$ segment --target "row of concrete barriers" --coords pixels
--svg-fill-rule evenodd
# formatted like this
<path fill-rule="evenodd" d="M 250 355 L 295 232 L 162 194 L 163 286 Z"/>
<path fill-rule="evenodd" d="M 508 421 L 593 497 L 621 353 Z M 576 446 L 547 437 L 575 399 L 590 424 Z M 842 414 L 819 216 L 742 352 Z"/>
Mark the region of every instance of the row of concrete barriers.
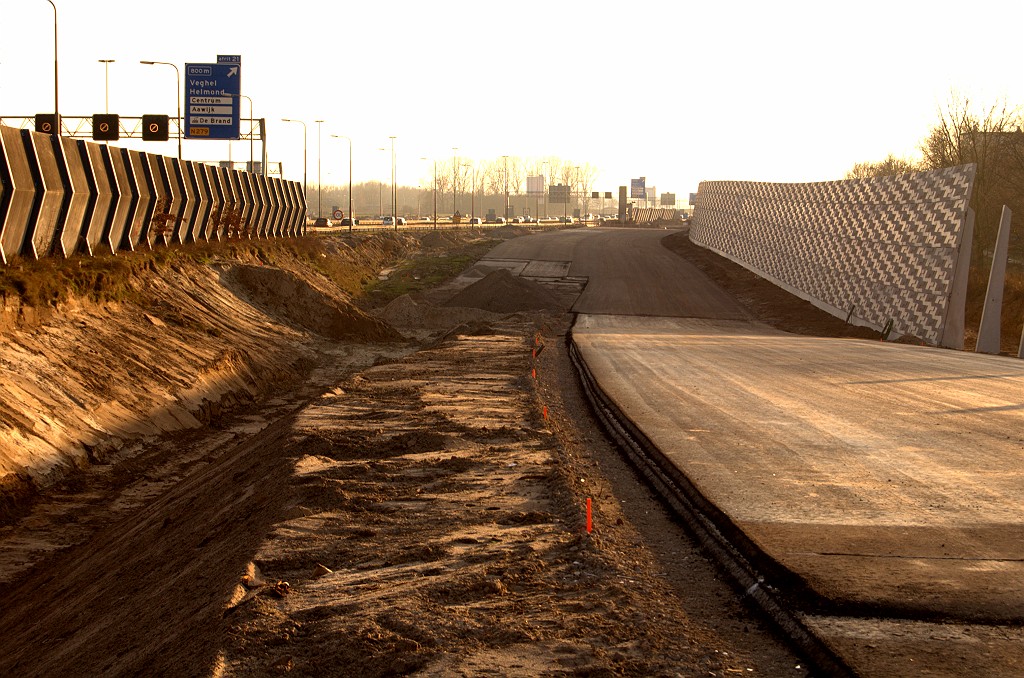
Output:
<path fill-rule="evenodd" d="M 14 257 L 37 258 L 58 255 L 114 253 L 173 243 L 186 243 L 236 237 L 262 238 L 299 236 L 304 232 L 306 207 L 301 183 L 190 161 L 74 139 L 0 126 L 0 264 L 8 264 Z"/>
<path fill-rule="evenodd" d="M 629 220 L 636 224 L 640 225 L 663 221 L 669 221 L 675 218 L 677 211 L 673 208 L 631 208 L 629 215 Z"/>

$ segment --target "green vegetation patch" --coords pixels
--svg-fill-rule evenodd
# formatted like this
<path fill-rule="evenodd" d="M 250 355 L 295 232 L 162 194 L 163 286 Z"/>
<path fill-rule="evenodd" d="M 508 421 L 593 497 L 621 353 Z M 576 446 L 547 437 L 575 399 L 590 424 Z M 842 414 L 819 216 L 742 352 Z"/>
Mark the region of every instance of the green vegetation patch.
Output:
<path fill-rule="evenodd" d="M 445 251 L 430 251 L 422 252 L 402 262 L 383 280 L 375 280 L 369 283 L 366 288 L 370 303 L 375 306 L 384 306 L 400 296 L 431 289 L 455 277 L 482 257 L 500 241 L 487 239 L 467 243 Z"/>

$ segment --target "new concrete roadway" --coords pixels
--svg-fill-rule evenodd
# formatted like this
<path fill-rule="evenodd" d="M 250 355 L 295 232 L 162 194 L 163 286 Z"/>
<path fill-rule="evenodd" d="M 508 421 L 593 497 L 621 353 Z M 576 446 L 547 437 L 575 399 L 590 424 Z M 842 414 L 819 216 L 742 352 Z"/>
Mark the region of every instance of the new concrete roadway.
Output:
<path fill-rule="evenodd" d="M 573 308 L 578 314 L 572 339 L 602 394 L 677 467 L 732 528 L 738 528 L 768 566 L 791 575 L 781 594 L 806 626 L 855 672 L 865 675 L 1023 675 L 1024 667 L 1024 360 L 873 341 L 789 335 L 748 320 L 740 307 L 693 266 L 660 245 L 666 230 L 579 229 L 534 235 L 505 242 L 488 255 L 489 264 L 588 279 Z"/>

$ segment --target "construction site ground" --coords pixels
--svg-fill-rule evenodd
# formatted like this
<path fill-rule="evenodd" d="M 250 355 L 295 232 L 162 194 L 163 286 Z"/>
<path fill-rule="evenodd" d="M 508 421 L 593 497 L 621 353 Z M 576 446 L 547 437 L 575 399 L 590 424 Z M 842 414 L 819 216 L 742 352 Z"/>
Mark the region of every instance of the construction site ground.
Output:
<path fill-rule="evenodd" d="M 322 238 L 310 249 L 344 264 L 333 277 L 286 247 L 223 246 L 208 256 L 142 265 L 131 272 L 134 295 L 118 303 L 77 297 L 45 312 L 8 300 L 1 338 L 5 471 L 47 453 L 46 436 L 59 430 L 66 447 L 38 472 L 6 472 L 0 532 L 0 675 L 706 675 L 808 676 L 809 669 L 738 594 L 638 479 L 587 409 L 565 347 L 571 295 L 508 276 L 467 277 L 428 287 L 438 258 L 484 250 L 496 238 L 522 234 L 510 228 L 502 232 Z M 802 302 L 746 279 L 745 273 L 715 261 L 707 270 L 759 318 L 794 332 L 866 336 Z M 673 235 L 665 243 L 683 256 L 708 257 Z M 405 276 L 413 294 L 381 294 L 387 283 Z M 360 284 L 338 285 L 338 272 L 347 266 Z"/>

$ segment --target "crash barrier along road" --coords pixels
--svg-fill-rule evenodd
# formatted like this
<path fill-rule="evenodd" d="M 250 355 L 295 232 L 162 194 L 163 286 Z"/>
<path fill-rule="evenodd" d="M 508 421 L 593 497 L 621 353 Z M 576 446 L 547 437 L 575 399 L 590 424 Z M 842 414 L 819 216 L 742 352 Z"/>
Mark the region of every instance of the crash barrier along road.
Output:
<path fill-rule="evenodd" d="M 16 256 L 36 258 L 59 255 L 113 253 L 164 244 L 215 240 L 230 237 L 270 238 L 299 236 L 304 232 L 306 207 L 301 183 L 222 167 L 8 127 L 0 125 L 0 263 L 7 264 Z"/>

